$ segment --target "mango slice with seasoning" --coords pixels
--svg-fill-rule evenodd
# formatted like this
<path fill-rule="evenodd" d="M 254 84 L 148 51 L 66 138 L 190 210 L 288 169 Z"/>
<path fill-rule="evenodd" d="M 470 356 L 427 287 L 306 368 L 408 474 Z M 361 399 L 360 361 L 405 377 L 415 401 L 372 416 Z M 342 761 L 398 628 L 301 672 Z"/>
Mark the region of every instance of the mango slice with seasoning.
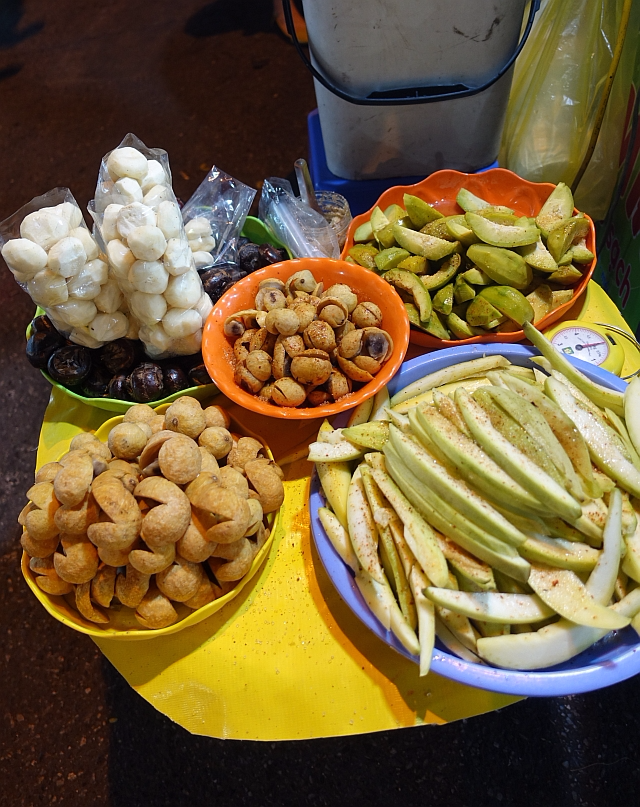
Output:
<path fill-rule="evenodd" d="M 480 240 L 493 246 L 510 248 L 527 245 L 536 242 L 539 236 L 539 231 L 536 225 L 529 222 L 528 218 L 523 217 L 514 224 L 501 224 L 486 217 L 471 212 L 465 215 L 465 219 L 468 226 Z"/>
<path fill-rule="evenodd" d="M 396 223 L 393 227 L 393 234 L 398 245 L 414 254 L 423 256 L 429 260 L 439 260 L 449 255 L 458 249 L 458 242 L 452 242 L 432 236 L 411 230 Z"/>
<path fill-rule="evenodd" d="M 476 244 L 469 247 L 467 254 L 468 259 L 491 278 L 495 282 L 500 285 L 508 285 L 521 290 L 527 288 L 532 280 L 532 269 L 519 254 L 508 249 L 485 244 Z"/>

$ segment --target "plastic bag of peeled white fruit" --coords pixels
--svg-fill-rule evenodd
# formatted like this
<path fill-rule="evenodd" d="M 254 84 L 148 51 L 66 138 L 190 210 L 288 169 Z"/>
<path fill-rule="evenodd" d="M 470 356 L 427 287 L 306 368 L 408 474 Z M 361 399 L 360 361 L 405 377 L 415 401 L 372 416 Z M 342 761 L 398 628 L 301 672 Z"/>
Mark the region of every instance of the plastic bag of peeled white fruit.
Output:
<path fill-rule="evenodd" d="M 44 309 L 57 330 L 77 344 L 92 348 L 100 347 L 106 342 L 130 335 L 130 322 L 123 308 L 123 295 L 110 271 L 106 257 L 85 224 L 81 211 L 71 192 L 65 188 L 57 188 L 33 199 L 0 224 L 0 241 L 2 257 L 18 283 L 31 297 L 34 303 Z"/>
<path fill-rule="evenodd" d="M 182 209 L 182 216 L 189 244 L 194 256 L 196 268 L 199 271 L 224 263 L 237 263 L 237 242 L 256 193 L 255 189 L 251 188 L 214 166 Z"/>
<path fill-rule="evenodd" d="M 130 316 L 139 328 L 137 334 L 149 356 L 156 359 L 178 355 L 189 355 L 199 352 L 202 340 L 202 327 L 212 307 L 211 299 L 203 290 L 176 198 L 173 192 L 167 153 L 159 149 L 149 149 L 134 135 L 128 134 L 117 148 L 105 155 L 101 163 L 94 201 L 89 206 L 99 239 L 103 244 L 110 266 L 124 296 Z"/>

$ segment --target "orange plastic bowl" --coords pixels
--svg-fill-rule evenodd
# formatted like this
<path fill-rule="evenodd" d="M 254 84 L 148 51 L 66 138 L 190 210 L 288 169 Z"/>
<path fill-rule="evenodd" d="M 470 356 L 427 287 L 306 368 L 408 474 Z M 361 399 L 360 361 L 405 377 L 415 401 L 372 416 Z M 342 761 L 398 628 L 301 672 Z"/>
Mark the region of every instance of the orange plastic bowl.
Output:
<path fill-rule="evenodd" d="M 202 353 L 208 371 L 214 383 L 227 397 L 247 409 L 267 416 L 288 419 L 313 419 L 332 416 L 352 408 L 372 396 L 389 382 L 401 365 L 408 347 L 409 333 L 409 322 L 403 303 L 393 288 L 374 273 L 362 267 L 339 260 L 324 258 L 303 258 L 272 265 L 251 274 L 236 283 L 218 301 L 206 322 L 203 334 Z M 310 270 L 318 282 L 323 282 L 325 288 L 337 283 L 348 284 L 357 295 L 360 302 L 369 301 L 378 305 L 383 314 L 382 328 L 391 335 L 394 345 L 393 353 L 372 381 L 334 403 L 313 407 L 283 407 L 263 401 L 240 388 L 234 380 L 233 342 L 224 335 L 223 326 L 228 316 L 239 311 L 255 307 L 255 296 L 260 282 L 268 278 L 277 278 L 285 282 L 294 272 Z"/>
<path fill-rule="evenodd" d="M 445 216 L 459 214 L 464 212 L 456 203 L 457 192 L 463 187 L 492 204 L 509 206 L 520 216 L 536 216 L 542 206 L 555 186 L 549 183 L 536 183 L 525 180 L 508 170 L 497 168 L 476 174 L 467 174 L 452 170 L 442 170 L 434 173 L 421 182 L 408 186 L 393 186 L 381 195 L 377 204 L 383 210 L 391 204 L 403 205 L 403 195 L 407 193 L 417 196 L 436 208 Z M 508 343 L 521 341 L 525 338 L 522 330 L 483 335 L 461 340 L 443 340 L 411 328 L 410 341 L 423 347 L 438 348 L 489 342 Z M 537 322 L 536 327 L 542 331 L 559 319 L 585 291 L 596 266 L 597 255 L 592 262 L 585 266 L 582 280 L 573 287 L 574 293 L 572 299 L 559 307 Z M 353 244 L 353 235 L 358 226 L 369 220 L 371 210 L 354 218 L 349 228 L 342 256 L 346 257 Z M 589 251 L 596 255 L 595 228 L 592 220 L 587 216 L 591 228 L 586 241 Z"/>

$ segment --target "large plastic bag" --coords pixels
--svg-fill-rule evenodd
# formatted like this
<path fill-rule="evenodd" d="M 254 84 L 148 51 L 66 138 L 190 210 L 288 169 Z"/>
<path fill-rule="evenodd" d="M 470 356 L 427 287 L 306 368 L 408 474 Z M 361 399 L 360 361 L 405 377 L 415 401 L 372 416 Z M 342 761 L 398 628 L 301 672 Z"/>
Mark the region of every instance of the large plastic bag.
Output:
<path fill-rule="evenodd" d="M 548 0 L 540 13 L 525 47 L 517 60 L 499 157 L 500 165 L 531 181 L 564 182 L 571 186 L 586 153 L 601 96 L 616 44 L 623 0 Z M 620 122 L 624 119 L 636 55 L 640 22 L 640 3 L 634 2 L 623 51 L 594 154 L 575 194 L 576 206 L 598 220 L 605 218 L 616 182 L 622 132 Z"/>
<path fill-rule="evenodd" d="M 0 243 L 2 255 L 17 282 L 45 312 L 58 331 L 75 343 L 91 348 L 101 347 L 104 343 L 128 335 L 130 323 L 123 309 L 123 297 L 110 272 L 106 258 L 86 226 L 80 209 L 69 188 L 56 188 L 33 199 L 0 224 Z"/>
<path fill-rule="evenodd" d="M 203 289 L 185 231 L 181 213 L 172 189 L 168 158 L 164 150 L 147 148 L 135 135 L 128 134 L 117 148 L 105 155 L 101 163 L 94 200 L 89 207 L 111 268 L 125 299 L 130 317 L 138 326 L 138 338 L 143 342 L 147 355 L 155 359 L 197 353 L 201 346 L 203 324 L 212 308 L 211 300 Z"/>

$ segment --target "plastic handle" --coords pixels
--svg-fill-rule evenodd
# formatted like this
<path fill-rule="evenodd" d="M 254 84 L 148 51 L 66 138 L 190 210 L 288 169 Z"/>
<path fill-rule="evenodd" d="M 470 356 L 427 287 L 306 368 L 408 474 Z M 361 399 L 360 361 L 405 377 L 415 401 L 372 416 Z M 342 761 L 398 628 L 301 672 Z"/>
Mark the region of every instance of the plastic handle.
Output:
<path fill-rule="evenodd" d="M 311 63 L 296 36 L 291 10 L 291 0 L 282 0 L 287 29 L 302 61 L 317 81 L 339 98 L 356 105 L 379 106 L 404 105 L 430 103 L 472 96 L 486 90 L 499 80 L 512 66 L 520 53 L 530 33 L 535 16 L 540 7 L 541 0 L 531 0 L 527 23 L 520 41 L 513 54 L 494 76 L 481 86 L 471 88 L 463 84 L 447 85 L 437 85 L 396 89 L 384 91 L 374 91 L 365 97 L 353 95 L 341 88 Z"/>

